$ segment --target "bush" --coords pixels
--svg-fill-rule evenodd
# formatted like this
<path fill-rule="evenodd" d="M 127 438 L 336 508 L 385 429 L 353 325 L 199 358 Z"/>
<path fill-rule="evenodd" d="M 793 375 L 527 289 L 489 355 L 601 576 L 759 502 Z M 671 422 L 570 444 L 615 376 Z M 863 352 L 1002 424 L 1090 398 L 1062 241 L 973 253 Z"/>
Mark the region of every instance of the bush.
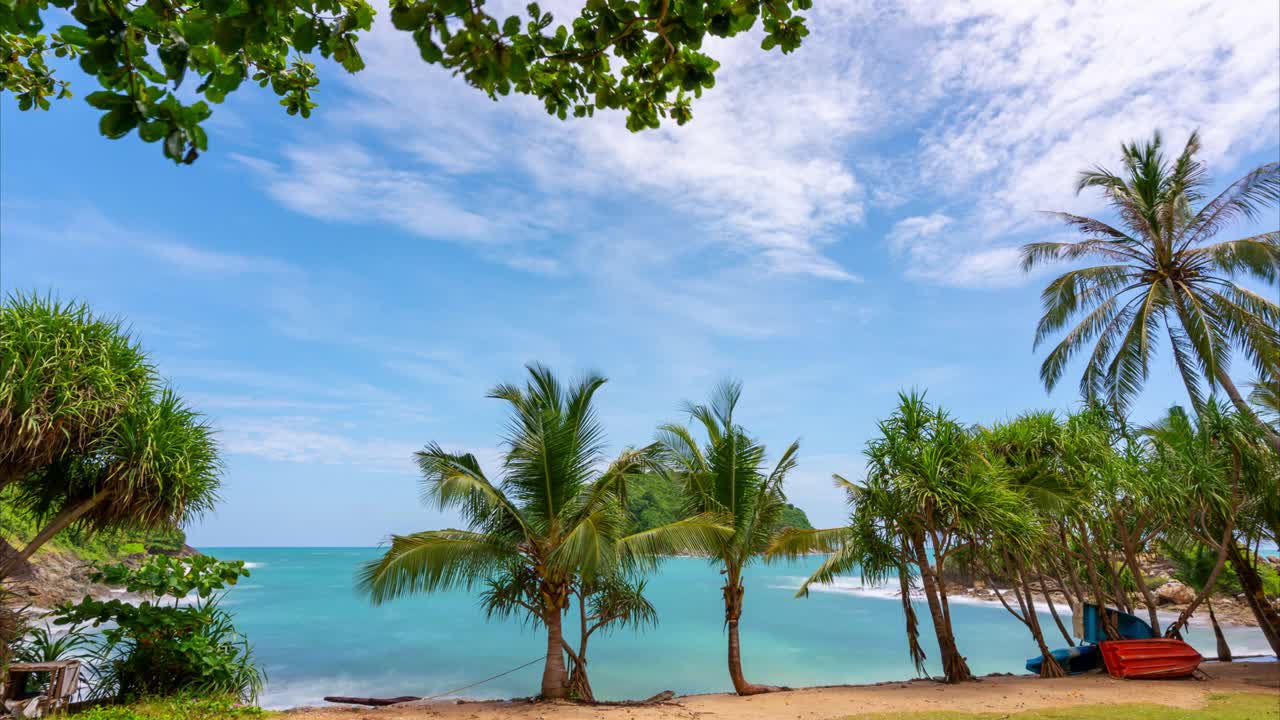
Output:
<path fill-rule="evenodd" d="M 156 598 L 134 605 L 118 600 L 99 601 L 88 597 L 76 604 L 66 604 L 54 612 L 54 624 L 101 626 L 99 646 L 90 662 L 98 678 L 94 696 L 129 701 L 147 697 L 164 697 L 192 693 L 230 697 L 251 702 L 261 690 L 264 677 L 254 664 L 248 641 L 234 629 L 230 614 L 218 607 L 221 591 L 249 574 L 242 562 L 224 562 L 205 556 L 182 558 L 151 556 L 135 569 L 122 564 L 103 567 L 94 577 L 95 581 L 124 586 L 128 591 Z M 190 605 L 182 602 L 193 595 Z"/>

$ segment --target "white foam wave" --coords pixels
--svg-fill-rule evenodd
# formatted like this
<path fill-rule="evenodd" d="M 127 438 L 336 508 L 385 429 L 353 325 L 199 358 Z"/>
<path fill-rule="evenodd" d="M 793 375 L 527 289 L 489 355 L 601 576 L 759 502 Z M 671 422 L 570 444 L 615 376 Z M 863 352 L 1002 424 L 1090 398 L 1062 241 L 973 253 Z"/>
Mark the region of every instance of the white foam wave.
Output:
<path fill-rule="evenodd" d="M 809 586 L 810 592 L 836 594 L 887 600 L 900 600 L 900 591 L 896 584 L 867 584 L 861 576 L 840 576 L 826 584 L 814 584 Z M 989 600 L 976 597 L 960 595 L 948 595 L 948 601 L 953 604 L 968 604 L 982 606 L 992 605 L 999 607 L 993 598 Z M 777 584 L 769 585 L 775 589 L 798 590 L 807 578 L 792 576 L 779 576 Z M 911 595 L 913 602 L 923 602 L 925 597 L 921 588 L 915 588 Z"/>
<path fill-rule="evenodd" d="M 268 563 L 256 562 L 245 562 L 243 566 L 247 569 L 258 569 L 266 566 Z"/>

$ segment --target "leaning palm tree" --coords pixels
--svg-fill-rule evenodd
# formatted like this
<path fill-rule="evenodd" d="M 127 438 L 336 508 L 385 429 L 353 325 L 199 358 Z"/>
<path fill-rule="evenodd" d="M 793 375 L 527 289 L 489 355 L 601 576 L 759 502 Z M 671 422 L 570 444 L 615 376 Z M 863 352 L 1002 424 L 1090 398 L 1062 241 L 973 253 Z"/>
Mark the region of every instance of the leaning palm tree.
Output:
<path fill-rule="evenodd" d="M 709 550 L 712 561 L 720 565 L 725 578 L 723 593 L 726 628 L 728 632 L 728 668 L 735 691 L 741 695 L 759 694 L 775 688 L 746 682 L 741 663 L 739 629 L 744 597 L 743 573 L 746 567 L 768 548 L 779 531 L 779 522 L 787 506 L 783 486 L 787 474 L 797 465 L 798 440 L 787 448 L 771 471 L 766 468 L 764 446 L 735 421 L 734 413 L 743 388 L 739 382 L 726 381 L 717 388 L 710 404 L 688 404 L 688 415 L 705 431 L 706 443 L 702 446 L 686 425 L 671 423 L 661 426 L 659 433 L 667 468 L 684 489 L 687 514 L 694 517 L 705 515 L 722 517 L 733 532 L 720 537 Z"/>
<path fill-rule="evenodd" d="M 518 572 L 529 575 L 528 609 L 534 620 L 548 631 L 541 695 L 549 700 L 567 698 L 570 685 L 563 649 L 562 621 L 576 584 L 597 582 L 626 569 L 648 566 L 664 555 L 701 550 L 726 529 L 701 516 L 625 536 L 627 517 L 623 507 L 628 479 L 652 465 L 657 448 L 628 449 L 604 466 L 604 431 L 592 407 L 593 396 L 606 380 L 594 374 L 565 389 L 545 366 L 530 365 L 527 386 L 499 385 L 488 394 L 510 405 L 502 480 L 495 484 L 486 475 L 474 455 L 452 453 L 433 443 L 417 453 L 424 500 L 443 509 L 457 509 L 467 528 L 434 530 L 393 537 L 388 551 L 362 569 L 358 584 L 376 605 L 411 593 L 483 586 L 502 573 Z"/>
<path fill-rule="evenodd" d="M 1229 375 L 1232 353 L 1242 352 L 1262 378 L 1280 378 L 1280 305 L 1236 281 L 1247 278 L 1274 285 L 1280 277 L 1280 232 L 1269 232 L 1229 241 L 1213 241 L 1214 236 L 1234 220 L 1259 220 L 1261 209 L 1280 200 L 1280 163 L 1268 163 L 1245 175 L 1196 211 L 1208 182 L 1204 163 L 1196 158 L 1201 143 L 1193 132 L 1182 153 L 1169 163 L 1158 132 L 1149 143 L 1124 145 L 1122 175 L 1100 168 L 1080 173 L 1076 190 L 1101 189 L 1121 222 L 1118 227 L 1096 219 L 1065 213 L 1051 213 L 1084 237 L 1070 242 L 1035 242 L 1022 247 L 1022 266 L 1027 272 L 1047 262 L 1095 259 L 1106 263 L 1067 271 L 1050 283 L 1042 293 L 1044 311 L 1035 335 L 1035 346 L 1075 323 L 1043 362 L 1040 375 L 1047 389 L 1055 387 L 1073 356 L 1089 352 L 1079 388 L 1087 398 L 1103 398 L 1123 409 L 1145 383 L 1159 336 L 1168 335 L 1176 365 L 1194 406 L 1200 409 L 1204 399 L 1203 383 L 1223 389 L 1242 416 L 1257 419 Z M 1280 453 L 1280 433 L 1265 425 L 1269 444 Z"/>

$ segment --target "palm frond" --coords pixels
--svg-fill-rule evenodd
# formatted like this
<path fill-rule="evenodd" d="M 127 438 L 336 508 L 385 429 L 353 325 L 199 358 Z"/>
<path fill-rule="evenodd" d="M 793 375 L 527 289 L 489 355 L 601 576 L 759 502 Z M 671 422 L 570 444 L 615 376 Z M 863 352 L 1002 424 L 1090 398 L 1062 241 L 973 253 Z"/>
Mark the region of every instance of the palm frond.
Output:
<path fill-rule="evenodd" d="M 651 565 L 665 557 L 684 554 L 711 556 L 719 554 L 726 542 L 732 539 L 733 529 L 722 514 L 708 513 L 687 518 L 651 529 L 624 536 L 617 542 L 617 550 L 624 560 L 642 565 Z"/>
<path fill-rule="evenodd" d="M 1231 223 L 1242 218 L 1251 221 L 1258 220 L 1262 209 L 1280 201 L 1280 163 L 1273 162 L 1263 165 L 1239 179 L 1201 209 L 1188 224 L 1179 238 L 1179 248 L 1191 247 L 1212 236 Z"/>
<path fill-rule="evenodd" d="M 404 536 L 393 536 L 391 545 L 381 558 L 366 563 L 357 574 L 357 588 L 368 596 L 375 605 L 410 594 L 453 588 L 470 588 L 503 568 L 517 553 L 515 546 L 492 535 L 460 530 L 449 529 L 417 533 Z"/>

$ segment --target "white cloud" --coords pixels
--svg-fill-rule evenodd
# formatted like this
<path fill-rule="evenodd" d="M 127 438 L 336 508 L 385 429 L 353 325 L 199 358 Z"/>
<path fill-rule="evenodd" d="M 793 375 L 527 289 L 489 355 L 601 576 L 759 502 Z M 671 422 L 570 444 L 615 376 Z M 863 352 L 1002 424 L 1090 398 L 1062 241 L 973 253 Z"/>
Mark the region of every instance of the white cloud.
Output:
<path fill-rule="evenodd" d="M 220 422 L 218 440 L 228 454 L 252 456 L 274 461 L 355 466 L 367 471 L 398 472 L 411 472 L 413 468 L 412 455 L 421 446 L 410 442 L 400 442 L 378 438 L 370 439 L 355 438 L 344 432 L 337 432 L 329 421 L 314 417 L 298 416 L 282 416 L 265 418 L 240 418 Z"/>
<path fill-rule="evenodd" d="M 709 42 L 711 53 L 722 62 L 716 86 L 695 103 L 693 124 L 636 134 L 626 130 L 620 113 L 564 123 L 547 116 L 537 101 L 514 96 L 495 103 L 443 71 L 423 64 L 409 36 L 381 24 L 360 44 L 369 66 L 348 84 L 356 99 L 320 113 L 348 129 L 287 148 L 280 157 L 246 160 L 263 176 L 273 197 L 296 211 L 327 219 L 390 224 L 427 237 L 473 243 L 507 243 L 503 250 L 482 255 L 531 272 L 561 272 L 566 238 L 587 236 L 600 224 L 594 208 L 617 204 L 623 213 L 661 207 L 690 219 L 684 235 L 652 238 L 654 246 L 698 242 L 732 249 L 772 272 L 844 280 L 855 276 L 824 253 L 840 228 L 863 217 L 863 191 L 844 159 L 846 141 L 863 125 L 872 103 L 855 57 L 844 43 L 855 22 L 848 7 L 816 8 L 812 26 L 825 36 L 790 56 L 760 51 L 758 37 Z M 378 142 L 354 143 L 356 128 L 370 128 Z M 626 222 L 611 208 L 611 220 Z"/>
<path fill-rule="evenodd" d="M 16 220 L 6 214 L 4 229 L 6 236 L 67 245 L 96 245 L 129 250 L 186 272 L 217 275 L 302 274 L 295 266 L 271 257 L 210 250 L 176 240 L 164 233 L 145 228 L 130 228 L 117 223 L 95 209 L 87 207 L 75 209 L 62 209 L 51 223 L 46 218 L 28 221 L 20 215 Z M 24 208 L 15 207 L 15 216 L 20 210 L 39 211 L 48 209 L 35 205 Z"/>
<path fill-rule="evenodd" d="M 1280 115 L 1280 66 L 1275 49 L 1280 45 L 1280 16 L 1269 3 L 1220 3 L 1197 0 L 1164 3 L 1158 8 L 1099 0 L 1069 3 L 1017 2 L 907 3 L 905 15 L 937 37 L 925 49 L 932 85 L 925 91 L 939 119 L 927 128 L 918 147 L 922 187 L 939 188 L 949 199 L 976 200 L 946 250 L 962 276 L 1016 284 L 1016 273 L 1010 273 L 1013 248 L 989 247 L 1043 227 L 1037 210 L 1068 209 L 1082 213 L 1101 211 L 1100 199 L 1074 196 L 1075 173 L 1096 163 L 1114 167 L 1121 142 L 1148 138 L 1154 128 L 1162 129 L 1171 145 L 1181 144 L 1192 129 L 1201 128 L 1208 160 L 1222 172 L 1232 167 L 1241 153 L 1274 146 Z M 913 267 L 907 273 L 943 282 L 941 273 Z"/>
<path fill-rule="evenodd" d="M 300 212 L 336 221 L 392 225 L 424 237 L 465 243 L 490 260 L 537 273 L 589 273 L 571 260 L 584 240 L 659 215 L 667 229 L 643 238 L 648 255 L 678 262 L 690 247 L 720 251 L 719 266 L 749 263 L 771 274 L 838 280 L 857 279 L 857 269 L 844 266 L 833 246 L 864 220 L 866 207 L 921 218 L 951 218 L 945 231 L 900 226 L 917 237 L 890 243 L 911 279 L 964 287 L 1016 286 L 1015 247 L 1046 228 L 1036 210 L 1101 211 L 1099 199 L 1073 196 L 1075 172 L 1094 163 L 1114 164 L 1120 142 L 1146 137 L 1158 126 L 1175 145 L 1193 128 L 1202 127 L 1207 159 L 1224 174 L 1246 153 L 1275 147 L 1280 111 L 1279 17 L 1268 4 L 1177 0 L 1156 9 L 1101 0 L 933 2 L 906 0 L 894 4 L 821 3 L 810 13 L 812 34 L 793 56 L 762 52 L 755 37 L 708 41 L 708 50 L 722 62 L 715 87 L 694 104 L 694 122 L 633 135 L 616 113 L 563 123 L 547 116 L 534 99 L 512 96 L 494 103 L 452 75 L 422 63 L 409 37 L 380 23 L 361 43 L 369 68 L 344 84 L 350 94 L 321 109 L 328 133 L 301 139 L 275 157 L 249 159 L 278 201 Z M 580 5 L 556 3 L 561 21 Z M 520 3 L 497 2 L 499 14 Z"/>

